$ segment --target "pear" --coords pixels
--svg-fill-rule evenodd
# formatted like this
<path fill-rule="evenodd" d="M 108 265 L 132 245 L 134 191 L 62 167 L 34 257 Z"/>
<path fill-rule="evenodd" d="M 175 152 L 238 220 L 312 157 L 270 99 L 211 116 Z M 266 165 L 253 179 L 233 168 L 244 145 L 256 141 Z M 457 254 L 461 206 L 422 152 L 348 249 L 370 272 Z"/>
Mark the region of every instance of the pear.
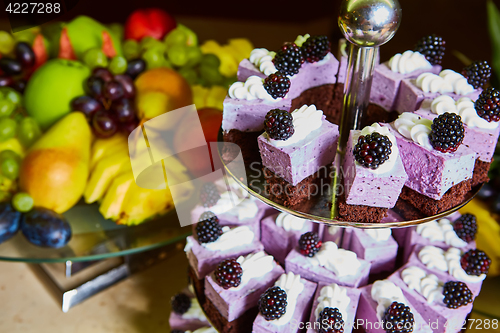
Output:
<path fill-rule="evenodd" d="M 29 194 L 34 199 L 34 205 L 51 209 L 61 214 L 76 204 L 84 192 L 89 172 L 89 161 L 91 141 L 91 131 L 83 113 L 77 112 L 71 112 L 55 124 L 31 147 L 23 161 L 21 167 L 19 180 L 21 189 Z"/>

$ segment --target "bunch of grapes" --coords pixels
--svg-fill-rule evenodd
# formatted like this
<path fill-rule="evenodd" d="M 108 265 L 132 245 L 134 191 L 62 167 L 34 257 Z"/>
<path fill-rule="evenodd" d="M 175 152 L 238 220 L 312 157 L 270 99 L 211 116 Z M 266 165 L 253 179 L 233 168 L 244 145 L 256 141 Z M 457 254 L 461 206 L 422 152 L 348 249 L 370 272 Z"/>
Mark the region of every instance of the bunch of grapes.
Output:
<path fill-rule="evenodd" d="M 136 116 L 136 108 L 134 100 L 136 91 L 132 78 L 125 74 L 120 74 L 114 75 L 109 69 L 101 67 L 95 67 L 91 75 L 87 80 L 85 84 L 88 95 L 77 97 L 72 101 L 71 106 L 73 111 L 80 111 L 84 113 L 92 128 L 95 135 L 101 138 L 106 138 L 111 136 L 120 131 L 128 135 L 133 130 L 138 126 L 139 122 Z"/>
<path fill-rule="evenodd" d="M 33 71 L 35 63 L 35 54 L 29 43 L 22 41 L 16 42 L 14 38 L 6 31 L 0 31 L 0 51 L 2 54 L 0 61 L 0 87 L 9 86 L 22 93 L 26 86 L 26 79 Z"/>
<path fill-rule="evenodd" d="M 109 59 L 101 49 L 97 48 L 91 48 L 84 53 L 82 60 L 85 64 L 91 68 L 107 68 L 111 73 L 115 75 L 126 74 L 134 79 L 141 73 L 146 70 L 146 64 L 144 60 L 140 59 L 135 59 L 128 61 L 125 57 L 121 56 L 116 56 L 110 59 Z"/>

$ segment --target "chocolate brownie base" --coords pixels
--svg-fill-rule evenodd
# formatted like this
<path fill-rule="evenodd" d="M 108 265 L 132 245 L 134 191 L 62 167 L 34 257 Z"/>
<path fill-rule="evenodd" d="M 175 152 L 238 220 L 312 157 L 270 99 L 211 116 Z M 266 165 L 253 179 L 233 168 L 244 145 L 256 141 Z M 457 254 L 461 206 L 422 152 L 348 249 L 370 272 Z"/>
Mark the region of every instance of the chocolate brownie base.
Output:
<path fill-rule="evenodd" d="M 263 133 L 262 131 L 252 132 L 243 132 L 235 129 L 231 129 L 228 133 L 224 133 L 223 138 L 224 142 L 228 142 L 233 143 L 237 145 L 237 148 L 233 145 L 223 145 L 222 152 L 222 157 L 226 163 L 232 161 L 239 153 L 238 146 L 241 152 L 245 165 L 249 165 L 254 162 L 261 162 L 261 159 L 257 141 L 258 136 Z"/>
<path fill-rule="evenodd" d="M 375 104 L 370 103 L 365 113 L 362 118 L 361 124 L 361 128 L 372 125 L 373 123 L 378 122 L 389 123 L 397 119 L 399 115 L 399 113 L 395 111 L 387 111 L 383 108 Z"/>
<path fill-rule="evenodd" d="M 188 276 L 193 286 L 195 293 L 198 297 L 198 302 L 199 300 L 200 305 L 203 305 L 206 299 L 204 291 L 204 279 L 198 279 L 192 267 L 189 267 L 188 272 Z"/>
<path fill-rule="evenodd" d="M 354 222 L 371 223 L 376 223 L 381 222 L 382 219 L 387 216 L 387 208 L 365 206 L 363 205 L 350 205 L 346 203 L 344 194 L 339 198 L 338 207 L 338 219 L 344 221 Z"/>
<path fill-rule="evenodd" d="M 335 94 L 335 84 L 327 84 L 320 86 L 311 88 L 302 92 L 301 95 L 292 100 L 291 111 L 299 108 L 304 105 L 309 105 L 314 104 L 318 110 L 322 110 L 327 119 L 331 122 L 333 122 L 338 118 L 340 121 L 340 116 L 342 104 L 340 104 L 340 110 L 337 102 L 334 98 Z"/>
<path fill-rule="evenodd" d="M 258 308 L 256 307 L 250 309 L 238 318 L 230 322 L 228 322 L 226 318 L 223 317 L 215 306 L 208 297 L 203 305 L 203 309 L 204 309 L 208 319 L 212 325 L 216 328 L 218 332 L 223 333 L 248 333 L 252 332 L 253 321 L 254 321 L 258 313 Z"/>
<path fill-rule="evenodd" d="M 473 174 L 471 186 L 473 187 L 480 184 L 485 183 L 489 181 L 488 172 L 490 168 L 491 162 L 487 162 L 481 161 L 478 159 L 476 159 Z"/>
<path fill-rule="evenodd" d="M 395 205 L 396 206 L 391 209 L 406 220 L 415 220 L 419 219 L 424 218 L 427 216 L 405 200 L 401 199 L 401 196 L 397 201 Z"/>
<path fill-rule="evenodd" d="M 421 194 L 405 186 L 404 186 L 400 196 L 400 198 L 408 202 L 427 216 L 431 216 L 447 210 L 458 205 L 464 201 L 468 193 L 471 189 L 471 180 L 466 180 L 450 188 L 443 196 L 441 200 L 432 199 Z"/>

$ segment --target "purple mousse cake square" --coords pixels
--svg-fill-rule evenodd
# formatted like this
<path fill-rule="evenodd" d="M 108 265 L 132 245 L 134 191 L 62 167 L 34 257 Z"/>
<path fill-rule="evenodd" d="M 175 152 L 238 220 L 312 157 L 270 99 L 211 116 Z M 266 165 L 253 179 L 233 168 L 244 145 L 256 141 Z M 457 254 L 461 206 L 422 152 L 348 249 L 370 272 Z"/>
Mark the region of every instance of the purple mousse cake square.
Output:
<path fill-rule="evenodd" d="M 321 111 L 316 109 L 314 105 L 308 106 L 304 106 L 292 112 L 295 132 L 291 137 L 283 141 L 270 139 L 266 132 L 258 137 L 258 143 L 263 165 L 275 174 L 294 186 L 304 179 L 320 170 L 320 168 L 328 165 L 332 162 L 336 154 L 338 137 L 339 135 L 338 126 L 327 121 Z M 314 126 L 315 129 L 311 131 L 309 125 Z M 321 113 L 321 119 L 317 116 Z"/>
<path fill-rule="evenodd" d="M 310 312 L 314 294 L 318 285 L 292 273 L 288 273 L 283 275 L 276 281 L 275 286 L 278 286 L 286 292 L 287 296 L 287 306 L 285 314 L 278 319 L 272 320 L 266 320 L 260 312 L 253 323 L 252 333 L 294 333 L 303 331 L 304 325 L 308 318 Z"/>
<path fill-rule="evenodd" d="M 431 327 L 434 333 L 453 333 L 461 331 L 468 314 L 472 311 L 473 302 L 471 302 L 455 309 L 447 307 L 444 302 L 443 285 L 450 280 L 440 280 L 434 273 L 427 269 L 418 266 L 406 265 L 395 272 L 387 278 L 402 290 L 405 297 L 414 305 L 415 309 Z"/>
<path fill-rule="evenodd" d="M 237 260 L 240 264 L 243 272 L 240 285 L 238 287 L 225 289 L 216 282 L 213 272 L 205 277 L 205 295 L 214 305 L 222 316 L 229 322 L 233 321 L 243 315 L 248 310 L 257 306 L 258 300 L 262 293 L 268 288 L 272 286 L 275 282 L 284 272 L 283 268 L 274 261 L 273 257 L 262 251 L 245 256 L 240 256 Z"/>
<path fill-rule="evenodd" d="M 387 128 L 374 123 L 360 131 L 351 130 L 348 141 L 346 153 L 343 166 L 343 174 L 346 197 L 346 203 L 350 205 L 357 205 L 386 208 L 393 208 L 408 177 L 398 152 L 396 141 L 394 137 Z M 358 138 L 363 135 L 367 135 L 375 132 L 388 137 L 392 144 L 390 157 L 375 170 L 363 166 L 356 161 L 354 154 L 354 149 L 358 142 Z"/>
<path fill-rule="evenodd" d="M 279 263 L 284 264 L 287 255 L 297 245 L 301 235 L 309 231 L 313 231 L 318 225 L 311 221 L 299 218 L 286 213 L 280 213 L 264 218 L 261 222 L 261 232 L 262 234 L 261 241 L 264 246 L 265 251 L 274 256 L 274 257 Z"/>
<path fill-rule="evenodd" d="M 461 144 L 456 151 L 452 153 L 443 153 L 433 148 L 430 144 L 428 137 L 431 124 L 429 120 L 412 113 L 402 113 L 394 123 L 382 125 L 390 128 L 391 132 L 396 138 L 399 151 L 405 170 L 408 176 L 405 186 L 423 195 L 435 200 L 440 200 L 446 192 L 452 187 L 464 181 L 472 178 L 475 163 L 476 155 L 475 151 Z M 405 133 L 410 139 L 400 134 L 400 132 Z M 421 142 L 413 142 L 412 136 L 416 140 Z"/>
<path fill-rule="evenodd" d="M 386 333 L 383 323 L 383 314 L 393 301 L 396 301 L 410 307 L 410 309 L 414 317 L 413 332 L 426 333 L 431 333 L 433 332 L 429 325 L 419 313 L 414 305 L 404 297 L 402 290 L 391 281 L 387 280 L 378 280 L 373 284 L 360 288 L 361 293 L 357 313 L 357 319 L 356 324 L 362 326 L 366 333 Z"/>
<path fill-rule="evenodd" d="M 171 311 L 169 318 L 169 325 L 172 330 L 193 331 L 199 328 L 208 326 L 210 325 L 198 301 L 191 292 L 186 290 L 183 293 L 189 296 L 190 300 L 190 306 L 186 312 L 182 314 Z"/>
<path fill-rule="evenodd" d="M 334 242 L 324 242 L 319 252 L 312 257 L 308 257 L 303 255 L 295 248 L 289 253 L 285 260 L 285 266 L 286 272 L 293 272 L 302 276 L 311 281 L 329 283 L 336 283 L 342 286 L 355 287 L 366 285 L 368 281 L 371 266 L 369 262 L 362 259 L 358 259 L 354 252 L 338 248 Z"/>
<path fill-rule="evenodd" d="M 398 245 L 391 235 L 391 229 L 387 228 L 383 228 L 381 229 L 353 229 L 350 243 L 349 250 L 355 252 L 359 258 L 366 260 L 371 263 L 370 274 L 375 274 L 383 272 L 394 271 L 398 249 Z"/>
<path fill-rule="evenodd" d="M 324 308 L 328 307 L 333 308 L 337 308 L 342 315 L 344 333 L 348 333 L 352 332 L 360 295 L 360 291 L 357 289 L 340 286 L 334 283 L 333 284 L 319 283 L 315 294 L 310 316 L 309 320 L 306 324 L 307 333 L 317 333 L 320 327 L 325 327 L 325 323 L 319 323 L 319 315 Z"/>

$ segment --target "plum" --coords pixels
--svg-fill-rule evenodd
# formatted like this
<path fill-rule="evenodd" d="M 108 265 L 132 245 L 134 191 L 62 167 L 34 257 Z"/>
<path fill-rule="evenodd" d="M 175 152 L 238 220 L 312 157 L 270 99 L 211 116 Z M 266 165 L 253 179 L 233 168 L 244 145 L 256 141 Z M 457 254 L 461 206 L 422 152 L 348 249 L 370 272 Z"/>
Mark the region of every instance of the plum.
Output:
<path fill-rule="evenodd" d="M 24 215 L 21 224 L 21 230 L 28 241 L 35 245 L 43 247 L 59 248 L 65 246 L 71 238 L 72 234 L 70 225 L 63 216 L 49 209 L 37 207 L 33 209 Z"/>
<path fill-rule="evenodd" d="M 4 203 L 0 203 L 0 243 L 4 242 L 12 237 L 16 234 L 20 227 L 21 213 L 16 211 L 11 204 L 7 202 L 2 202 Z"/>

